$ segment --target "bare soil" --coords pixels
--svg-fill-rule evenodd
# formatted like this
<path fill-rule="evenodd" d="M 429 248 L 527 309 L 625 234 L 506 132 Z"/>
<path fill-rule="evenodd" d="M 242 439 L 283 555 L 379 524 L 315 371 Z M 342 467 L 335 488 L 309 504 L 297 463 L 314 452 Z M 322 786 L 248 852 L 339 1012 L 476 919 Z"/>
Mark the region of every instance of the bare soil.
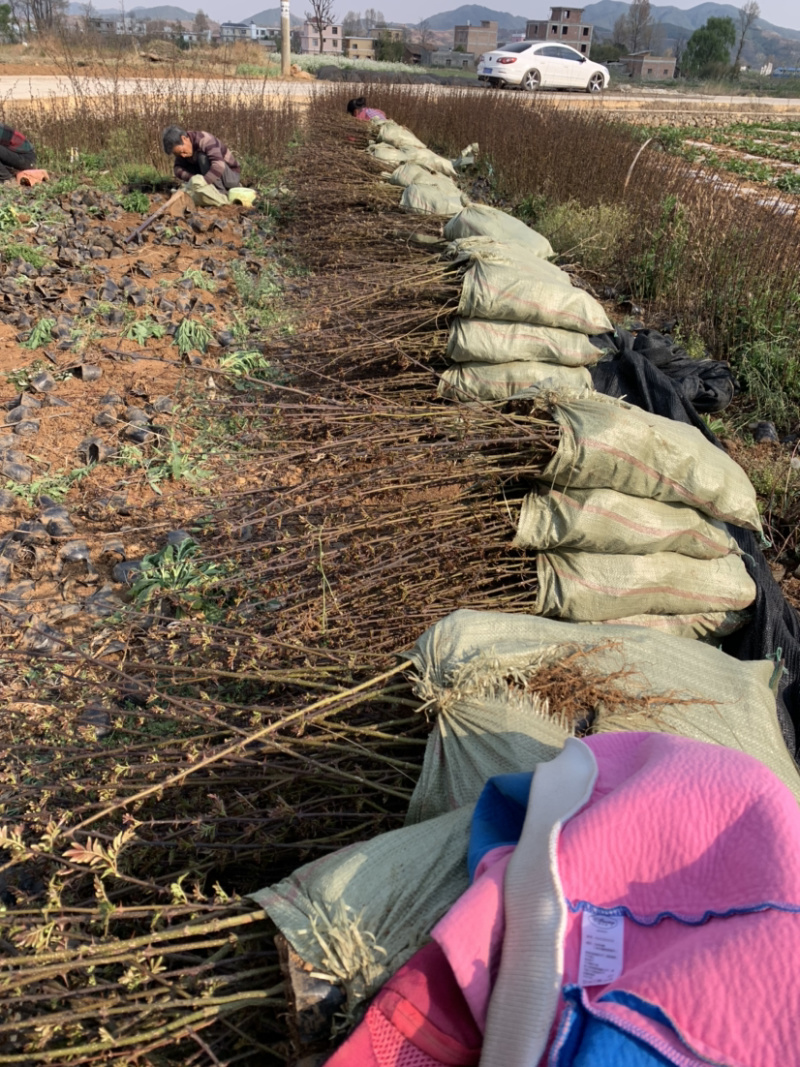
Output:
<path fill-rule="evenodd" d="M 18 258 L 5 264 L 0 279 L 4 316 L 0 331 L 0 460 L 6 492 L 0 519 L 0 623 L 5 632 L 23 629 L 34 619 L 71 638 L 86 636 L 99 619 L 122 606 L 127 585 L 114 576 L 115 564 L 137 559 L 163 545 L 166 529 L 188 525 L 207 507 L 204 497 L 165 477 L 150 479 L 146 466 L 173 448 L 190 456 L 195 435 L 191 421 L 218 365 L 220 331 L 231 325 L 231 309 L 238 301 L 229 262 L 244 263 L 242 245 L 250 224 L 245 213 L 236 207 L 200 211 L 190 208 L 159 220 L 141 241 L 123 242 L 144 217 L 124 211 L 113 196 L 85 189 L 47 206 L 43 220 L 32 198 L 19 191 L 19 214 L 26 222 L 13 239 L 48 257 L 40 270 Z M 180 352 L 173 335 L 184 320 L 208 324 L 213 336 L 207 351 Z M 165 333 L 141 343 L 121 335 L 138 319 L 156 323 Z M 24 345 L 42 318 L 57 324 L 51 340 L 32 350 Z M 48 508 L 64 507 L 66 526 L 48 534 Z M 203 464 L 214 473 L 222 468 L 213 458 Z M 143 440 L 137 440 L 134 419 L 141 422 Z M 153 196 L 153 211 L 164 198 Z M 100 452 L 87 452 L 87 440 Z"/>

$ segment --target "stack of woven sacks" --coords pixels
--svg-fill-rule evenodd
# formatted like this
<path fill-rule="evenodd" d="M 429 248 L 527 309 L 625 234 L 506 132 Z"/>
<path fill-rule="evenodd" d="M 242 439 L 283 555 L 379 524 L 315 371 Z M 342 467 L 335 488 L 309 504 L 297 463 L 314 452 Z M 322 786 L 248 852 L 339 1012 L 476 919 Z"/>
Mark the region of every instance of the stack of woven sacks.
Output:
<path fill-rule="evenodd" d="M 726 453 L 709 442 L 697 429 L 647 412 L 614 399 L 595 394 L 591 397 L 551 402 L 552 416 L 562 428 L 558 450 L 542 475 L 541 492 L 528 495 L 522 503 L 515 545 L 537 550 L 537 611 L 543 615 L 579 622 L 617 622 L 654 627 L 681 637 L 723 636 L 741 626 L 746 618 L 742 613 L 755 599 L 756 589 L 725 523 L 761 532 L 755 492 L 745 473 Z"/>
<path fill-rule="evenodd" d="M 604 355 L 588 338 L 614 329 L 601 305 L 586 292 L 573 286 L 567 273 L 548 261 L 554 253 L 548 241 L 521 221 L 490 206 L 470 204 L 446 224 L 444 232 L 449 241 L 448 254 L 457 262 L 467 262 L 458 310 L 450 332 L 447 355 L 456 364 L 442 375 L 439 390 L 441 396 L 462 401 L 502 399 L 526 390 L 556 390 L 584 396 L 593 390 L 588 368 Z"/>
<path fill-rule="evenodd" d="M 440 156 L 430 150 L 408 129 L 390 120 L 378 122 L 377 139 L 367 150 L 373 157 L 382 162 L 394 165 L 395 169 L 389 178 L 389 182 L 404 188 L 400 204 L 401 209 L 412 213 L 441 215 L 451 217 L 461 211 L 464 201 L 461 191 L 455 181 L 456 171 L 451 161 Z"/>

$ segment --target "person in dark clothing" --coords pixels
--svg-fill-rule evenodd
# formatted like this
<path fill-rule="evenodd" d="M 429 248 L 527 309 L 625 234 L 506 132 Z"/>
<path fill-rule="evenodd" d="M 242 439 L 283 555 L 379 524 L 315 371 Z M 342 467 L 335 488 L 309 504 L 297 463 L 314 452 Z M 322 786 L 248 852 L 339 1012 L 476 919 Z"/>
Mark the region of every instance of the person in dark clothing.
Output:
<path fill-rule="evenodd" d="M 212 184 L 223 193 L 233 188 L 241 186 L 241 172 L 239 164 L 228 147 L 216 137 L 205 131 L 185 131 L 178 127 L 172 125 L 162 132 L 162 142 L 165 153 L 175 157 L 174 174 L 180 180 L 186 182 L 196 175 L 201 174 L 208 184 Z"/>
<path fill-rule="evenodd" d="M 36 158 L 33 146 L 22 133 L 4 125 L 0 125 L 0 182 L 14 180 L 19 172 L 35 168 Z"/>
<path fill-rule="evenodd" d="M 350 100 L 347 105 L 348 114 L 361 121 L 386 120 L 386 115 L 382 110 L 368 107 L 367 102 L 365 97 L 358 97 Z"/>

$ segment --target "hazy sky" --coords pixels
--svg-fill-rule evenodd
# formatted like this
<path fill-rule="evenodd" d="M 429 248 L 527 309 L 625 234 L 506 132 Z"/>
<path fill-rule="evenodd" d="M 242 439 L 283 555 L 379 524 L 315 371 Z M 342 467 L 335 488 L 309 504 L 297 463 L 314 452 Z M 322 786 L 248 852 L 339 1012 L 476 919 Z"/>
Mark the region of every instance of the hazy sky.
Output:
<path fill-rule="evenodd" d="M 361 5 L 358 0 L 336 0 L 333 11 L 340 20 L 347 11 L 373 7 L 383 12 L 387 20 L 412 23 L 439 12 L 457 8 L 461 0 L 442 0 L 435 4 L 428 0 L 367 0 Z M 189 11 L 201 6 L 213 18 L 220 20 L 244 19 L 263 10 L 279 7 L 278 0 L 196 0 L 170 0 Z M 759 0 L 762 18 L 776 25 L 800 30 L 800 2 L 796 0 Z M 549 11 L 549 0 L 521 0 L 517 3 L 507 0 L 482 0 L 485 6 L 530 18 L 546 18 Z M 302 18 L 309 6 L 306 0 L 289 0 L 292 14 Z M 672 5 L 685 10 L 697 5 L 697 0 L 674 0 Z M 160 0 L 137 0 L 141 6 L 152 6 Z M 734 6 L 740 6 L 745 0 L 730 0 Z M 95 7 L 111 6 L 95 0 Z M 128 8 L 135 5 L 129 0 Z"/>

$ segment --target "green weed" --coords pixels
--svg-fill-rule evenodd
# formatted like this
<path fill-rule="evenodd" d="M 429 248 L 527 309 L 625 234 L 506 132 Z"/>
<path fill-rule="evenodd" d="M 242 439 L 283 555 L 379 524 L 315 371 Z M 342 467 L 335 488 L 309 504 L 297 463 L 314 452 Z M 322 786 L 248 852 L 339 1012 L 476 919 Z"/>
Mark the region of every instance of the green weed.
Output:
<path fill-rule="evenodd" d="M 93 465 L 89 465 L 56 475 L 45 476 L 24 485 L 14 482 L 8 482 L 5 489 L 21 499 L 30 507 L 35 507 L 40 497 L 45 495 L 57 502 L 63 501 L 70 489 L 88 475 L 93 469 Z"/>
<path fill-rule="evenodd" d="M 610 270 L 618 257 L 621 248 L 629 238 L 634 226 L 634 219 L 624 205 L 603 204 L 584 207 L 575 201 L 560 203 L 549 203 L 542 197 L 529 197 L 524 203 L 528 217 L 538 231 L 549 240 L 554 250 L 562 260 L 578 262 L 585 268 L 602 274 Z"/>
<path fill-rule="evenodd" d="M 120 203 L 125 211 L 131 213 L 145 214 L 149 212 L 150 208 L 150 201 L 148 196 L 142 192 L 138 191 L 132 191 L 121 198 Z"/>
<path fill-rule="evenodd" d="M 787 172 L 775 179 L 774 183 L 777 188 L 781 191 L 796 195 L 800 194 L 800 173 L 792 172 Z"/>
<path fill-rule="evenodd" d="M 750 398 L 749 412 L 756 411 L 759 417 L 773 421 L 781 432 L 789 432 L 797 422 L 797 412 L 800 405 L 800 364 L 796 356 L 796 346 L 790 337 L 772 339 L 765 337 L 742 347 L 732 355 L 732 361 L 744 393 Z"/>
<path fill-rule="evenodd" d="M 121 336 L 125 339 L 134 340 L 142 347 L 147 341 L 152 338 L 158 339 L 164 336 L 165 332 L 165 327 L 149 317 L 131 322 L 123 330 Z"/>
<path fill-rule="evenodd" d="M 36 359 L 26 367 L 12 370 L 6 376 L 7 382 L 19 391 L 26 391 L 30 388 L 31 380 L 41 371 L 47 369 L 57 381 L 66 380 L 72 376 L 69 370 L 58 370 L 40 360 Z"/>
<path fill-rule="evenodd" d="M 202 322 L 186 318 L 180 322 L 172 343 L 179 348 L 180 354 L 184 355 L 195 349 L 204 353 L 213 339 L 211 331 Z"/>
<path fill-rule="evenodd" d="M 235 71 L 236 75 L 242 77 L 276 77 L 278 72 L 278 67 L 263 66 L 245 63 L 241 63 L 236 66 Z"/>
<path fill-rule="evenodd" d="M 17 228 L 21 225 L 18 214 L 12 204 L 4 204 L 0 209 L 0 232 L 8 232 Z"/>
<path fill-rule="evenodd" d="M 685 254 L 690 235 L 687 211 L 676 196 L 670 195 L 662 200 L 658 219 L 654 230 L 645 238 L 647 243 L 644 251 L 632 260 L 631 286 L 634 297 L 640 300 L 656 300 L 662 297 L 674 282 L 683 267 Z"/>
<path fill-rule="evenodd" d="M 213 279 L 206 276 L 202 270 L 196 269 L 187 269 L 181 278 L 191 280 L 197 288 L 205 291 L 214 292 L 216 289 L 216 283 Z"/>
<path fill-rule="evenodd" d="M 137 446 L 127 443 L 123 443 L 119 448 L 114 458 L 114 462 L 118 465 L 126 468 L 132 470 L 143 468 L 146 466 L 144 455 L 141 449 Z"/>
<path fill-rule="evenodd" d="M 182 451 L 178 441 L 171 437 L 166 447 L 156 448 L 151 459 L 146 463 L 146 474 L 148 482 L 155 492 L 161 493 L 159 483 L 165 480 L 176 482 L 183 481 L 191 484 L 195 484 L 211 476 L 212 472 L 200 465 L 206 456 L 196 457 Z"/>
<path fill-rule="evenodd" d="M 54 319 L 45 317 L 41 319 L 32 330 L 27 340 L 21 346 L 30 349 L 34 349 L 42 347 L 47 344 L 52 342 L 52 332 L 55 327 L 56 323 Z"/>
<path fill-rule="evenodd" d="M 220 368 L 233 375 L 269 379 L 274 373 L 272 365 L 260 351 L 235 351 L 220 357 Z"/>
<path fill-rule="evenodd" d="M 675 342 L 683 347 L 689 357 L 693 359 L 701 359 L 706 358 L 707 354 L 706 347 L 701 336 L 695 331 L 690 329 L 685 336 L 680 326 L 675 329 L 673 334 Z"/>
<path fill-rule="evenodd" d="M 164 175 L 150 164 L 123 164 L 117 168 L 117 175 L 121 183 L 134 187 L 138 185 L 152 185 L 163 181 Z"/>
<path fill-rule="evenodd" d="M 262 310 L 271 308 L 274 302 L 282 293 L 281 287 L 266 271 L 255 275 L 243 268 L 235 267 L 233 271 L 234 280 L 239 297 L 245 305 Z"/>
<path fill-rule="evenodd" d="M 93 178 L 92 183 L 98 191 L 110 193 L 118 191 L 119 183 L 112 172 L 102 172 Z"/>
<path fill-rule="evenodd" d="M 724 420 L 717 418 L 716 420 L 707 414 L 703 414 L 701 417 L 710 431 L 717 436 L 723 435 L 726 431 L 726 424 Z"/>
<path fill-rule="evenodd" d="M 211 595 L 211 587 L 229 570 L 226 566 L 205 561 L 199 558 L 199 545 L 190 537 L 176 545 L 168 545 L 159 551 L 144 557 L 140 574 L 133 586 L 131 592 L 134 603 L 140 607 L 156 606 L 156 610 L 162 609 L 167 605 L 171 606 L 177 617 L 183 617 L 186 612 L 215 613 L 222 599 L 219 595 L 214 599 Z"/>

